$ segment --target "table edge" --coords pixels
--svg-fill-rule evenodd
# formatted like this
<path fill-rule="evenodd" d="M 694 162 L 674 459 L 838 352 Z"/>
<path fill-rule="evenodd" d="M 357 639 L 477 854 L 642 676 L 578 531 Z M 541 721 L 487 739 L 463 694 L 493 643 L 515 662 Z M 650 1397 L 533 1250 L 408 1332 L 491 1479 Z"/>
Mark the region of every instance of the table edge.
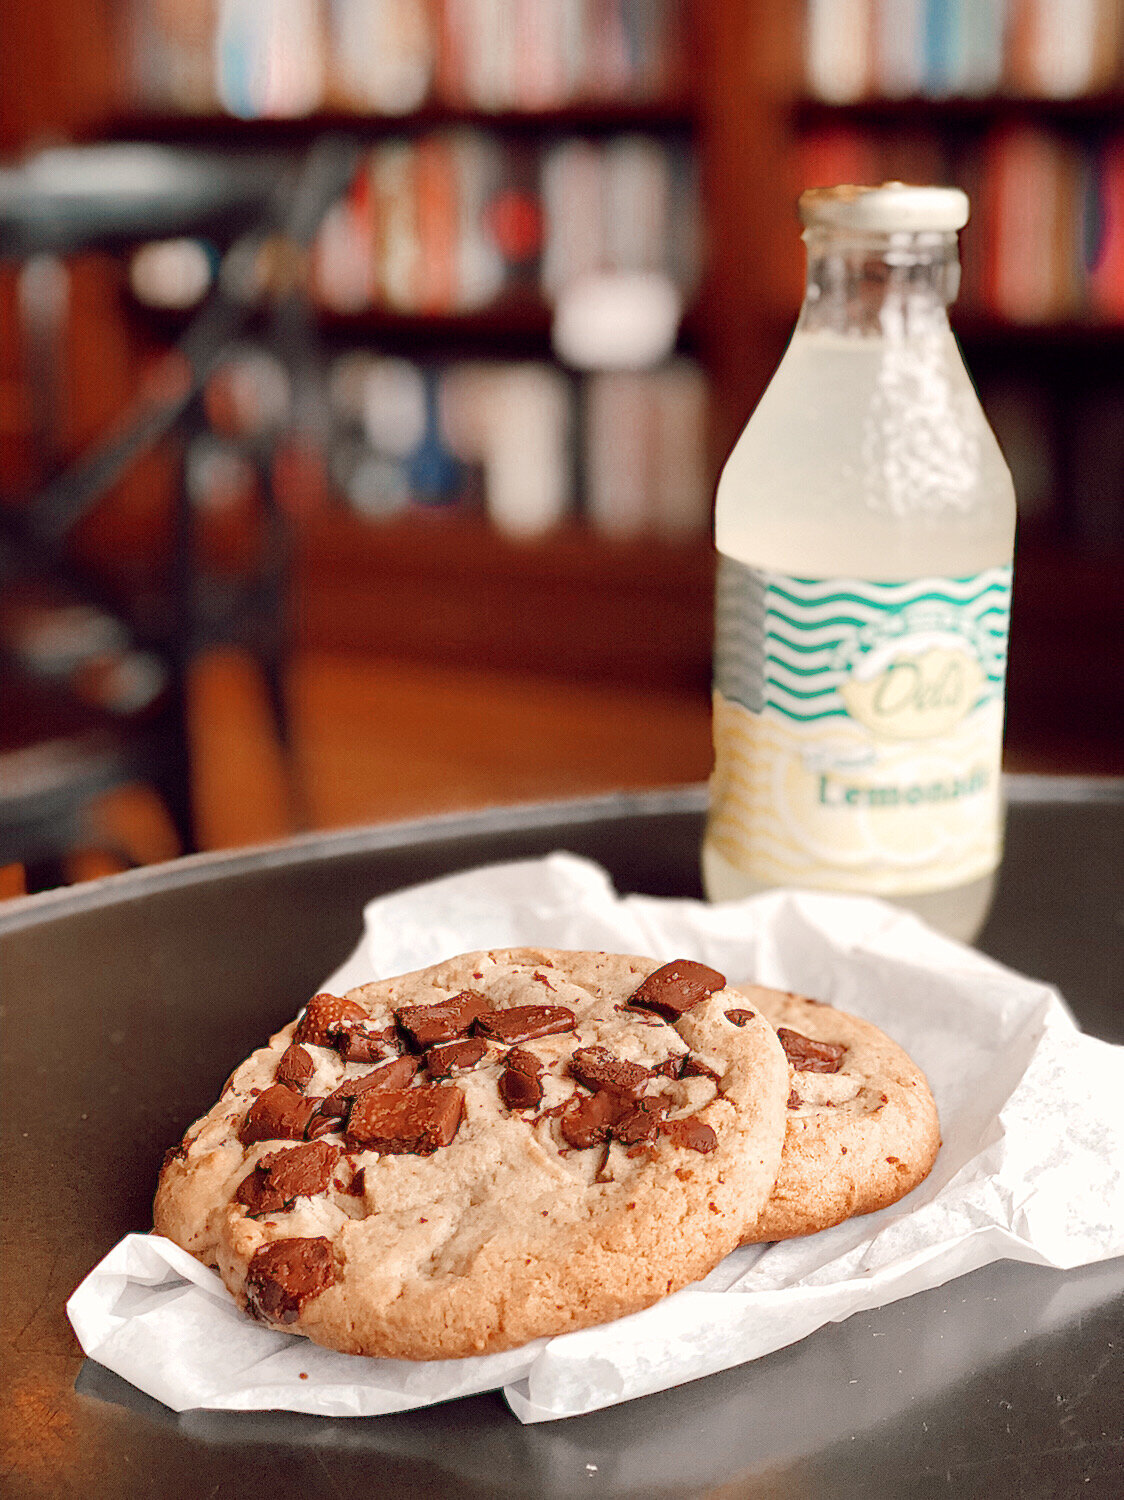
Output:
<path fill-rule="evenodd" d="M 182 889 L 222 876 L 238 876 L 258 870 L 427 844 L 437 841 L 543 828 L 682 814 L 703 815 L 707 806 L 707 783 L 694 783 L 659 789 L 495 806 L 478 810 L 314 832 L 233 850 L 219 850 L 190 855 L 87 882 L 14 899 L 0 905 L 0 937 L 61 918 L 172 889 Z M 1023 773 L 1003 776 L 1006 800 L 1020 804 L 1097 804 L 1124 802 L 1124 777 L 1043 776 Z"/>

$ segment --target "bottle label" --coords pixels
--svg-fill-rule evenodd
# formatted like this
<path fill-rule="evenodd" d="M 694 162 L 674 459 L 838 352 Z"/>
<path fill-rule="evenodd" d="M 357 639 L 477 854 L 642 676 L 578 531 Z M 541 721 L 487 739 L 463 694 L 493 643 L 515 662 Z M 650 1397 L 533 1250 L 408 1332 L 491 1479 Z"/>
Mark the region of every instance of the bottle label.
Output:
<path fill-rule="evenodd" d="M 999 860 L 1001 834 L 1000 767 L 1012 568 L 999 566 L 973 576 L 883 583 L 851 579 L 812 580 L 752 569 L 721 555 L 718 580 L 714 698 L 715 764 L 707 842 L 733 866 L 763 884 L 808 886 L 891 895 L 924 892 L 968 883 L 989 873 Z"/>

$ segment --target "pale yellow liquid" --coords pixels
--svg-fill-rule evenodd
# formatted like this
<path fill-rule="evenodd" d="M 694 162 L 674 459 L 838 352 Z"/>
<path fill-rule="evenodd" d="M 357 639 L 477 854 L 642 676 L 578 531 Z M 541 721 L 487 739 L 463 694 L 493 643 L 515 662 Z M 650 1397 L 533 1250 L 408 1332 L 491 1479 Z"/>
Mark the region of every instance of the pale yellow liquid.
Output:
<path fill-rule="evenodd" d="M 772 381 L 723 470 L 717 494 L 716 537 L 719 550 L 745 565 L 805 578 L 845 577 L 899 582 L 918 577 L 965 577 L 1012 561 L 1016 503 L 1011 478 L 949 329 L 940 326 L 909 339 L 797 331 Z M 965 886 L 891 898 L 954 937 L 970 940 L 982 925 L 991 899 L 993 875 Z M 765 888 L 704 843 L 702 869 L 706 893 L 712 901 L 742 897 Z"/>

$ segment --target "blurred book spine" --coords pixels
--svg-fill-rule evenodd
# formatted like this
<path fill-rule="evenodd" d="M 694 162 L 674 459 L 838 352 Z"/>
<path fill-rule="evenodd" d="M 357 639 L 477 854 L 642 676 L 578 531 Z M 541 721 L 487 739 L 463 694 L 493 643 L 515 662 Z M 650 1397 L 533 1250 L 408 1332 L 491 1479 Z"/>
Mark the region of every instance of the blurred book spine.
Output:
<path fill-rule="evenodd" d="M 286 489 L 303 498 L 289 507 L 304 513 L 332 502 L 372 521 L 391 519 L 414 507 L 449 507 L 485 516 L 498 531 L 518 539 L 545 535 L 568 519 L 582 518 L 604 537 L 697 540 L 708 532 L 713 481 L 707 458 L 708 383 L 699 365 L 680 357 L 652 370 L 573 375 L 544 360 L 451 360 L 423 362 L 353 349 L 334 355 L 319 373 L 319 390 L 304 393 L 327 415 L 315 436 L 304 434 L 300 476 L 289 475 Z M 212 513 L 242 509 L 256 490 L 263 452 L 293 452 L 295 396 L 283 366 L 263 347 L 248 343 L 232 349 L 208 382 L 203 399 L 209 427 L 190 445 L 189 493 L 196 507 Z"/>
<path fill-rule="evenodd" d="M 1090 221 L 1090 298 L 1095 311 L 1104 319 L 1124 323 L 1124 137 L 1118 137 L 1108 142 L 1099 154 L 1093 187 L 1094 205 Z"/>
<path fill-rule="evenodd" d="M 971 218 L 962 238 L 963 275 L 958 305 L 960 314 L 1018 324 L 1124 323 L 1124 134 L 1091 141 L 1031 124 L 997 127 L 967 145 L 926 132 L 885 134 L 842 124 L 810 132 L 800 139 L 796 169 L 800 188 L 848 181 L 867 185 L 891 179 L 956 183 L 971 199 Z"/>
<path fill-rule="evenodd" d="M 659 535 L 668 538 L 703 535 L 710 522 L 711 481 L 706 458 L 706 384 L 700 368 L 686 361 L 675 361 L 661 369 L 649 372 L 618 371 L 595 374 L 586 378 L 584 396 L 586 514 L 594 529 L 609 536 Z"/>
<path fill-rule="evenodd" d="M 877 97 L 973 97 L 997 92 L 1030 97 L 1069 98 L 1106 93 L 1124 86 L 1124 58 L 1121 54 L 1124 9 L 1118 0 L 806 0 L 804 64 L 808 92 L 815 98 L 837 105 Z"/>
<path fill-rule="evenodd" d="M 225 112 L 240 118 L 295 117 L 326 109 L 369 115 L 401 116 L 428 104 L 484 112 L 539 112 L 615 101 L 649 105 L 679 97 L 685 87 L 683 0 L 132 0 L 134 96 L 141 107 L 191 113 Z"/>
<path fill-rule="evenodd" d="M 687 296 L 697 280 L 700 233 L 695 173 L 688 149 L 631 134 L 601 142 L 570 138 L 545 147 L 504 143 L 482 131 L 465 129 L 383 142 L 370 150 L 346 197 L 327 214 L 314 250 L 314 293 L 325 309 L 348 315 L 379 308 L 414 314 L 454 314 L 485 308 L 504 296 L 554 299 L 573 281 L 590 271 L 661 271 Z"/>
<path fill-rule="evenodd" d="M 321 105 L 326 87 L 326 49 L 319 0 L 217 0 L 213 47 L 215 92 L 221 109 L 243 120 L 264 117 L 288 118 L 309 115 Z"/>
<path fill-rule="evenodd" d="M 435 68 L 436 39 L 427 0 L 331 0 L 328 12 L 328 75 L 324 102 L 335 109 L 401 116 L 419 108 L 430 94 Z"/>

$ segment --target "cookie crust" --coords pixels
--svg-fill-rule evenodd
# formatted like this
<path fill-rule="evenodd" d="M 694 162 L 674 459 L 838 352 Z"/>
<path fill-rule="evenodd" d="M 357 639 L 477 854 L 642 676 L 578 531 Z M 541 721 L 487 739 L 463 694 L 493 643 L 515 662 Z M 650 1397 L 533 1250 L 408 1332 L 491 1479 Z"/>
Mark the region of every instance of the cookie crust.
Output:
<path fill-rule="evenodd" d="M 789 1067 L 774 1030 L 761 1015 L 734 1024 L 725 1012 L 754 1006 L 743 988 L 716 988 L 674 1022 L 626 1003 L 660 964 L 650 958 L 518 948 L 482 952 L 349 992 L 347 1026 L 363 1011 L 361 1051 L 412 1043 L 390 1041 L 397 1011 L 480 993 L 493 1011 L 561 1006 L 574 1014 L 575 1026 L 511 1043 L 488 1036 L 506 1028 L 488 1023 L 473 1031 L 487 1043 L 483 1058 L 434 1082 L 423 1070 L 408 1087 L 462 1091 L 463 1113 L 446 1145 L 444 1134 L 401 1149 L 366 1149 L 363 1141 L 383 1138 L 314 1112 L 317 1139 L 341 1149 L 329 1189 L 296 1199 L 280 1210 L 253 1215 L 236 1194 L 264 1157 L 289 1147 L 289 1141 L 238 1139 L 253 1102 L 275 1083 L 279 1063 L 294 1039 L 314 1061 L 302 1098 L 325 1098 L 372 1066 L 343 1060 L 349 1048 L 318 1043 L 294 1021 L 237 1069 L 215 1107 L 191 1128 L 161 1173 L 154 1211 L 155 1228 L 218 1270 L 239 1302 L 267 1320 L 344 1352 L 410 1359 L 451 1358 L 497 1351 L 634 1312 L 708 1273 L 758 1219 L 776 1180 L 784 1136 Z M 592 1046 L 649 1071 L 636 1105 L 615 1135 L 579 1150 L 561 1132 L 566 1105 L 602 1097 L 569 1069 L 572 1053 Z M 301 1276 L 301 1241 L 315 1248 L 316 1288 L 269 1299 L 256 1294 L 262 1267 L 276 1263 Z M 516 1107 L 506 1103 L 500 1080 L 514 1073 L 539 1080 L 543 1096 L 510 1087 Z M 523 1030 L 552 1021 L 524 1011 Z M 677 1075 L 688 1056 L 696 1070 Z M 327 1269 L 321 1241 L 332 1247 Z"/>
<path fill-rule="evenodd" d="M 807 1072 L 790 1063 L 790 1085 L 784 1148 L 776 1184 L 761 1217 L 742 1243 L 755 1243 L 807 1235 L 897 1202 L 928 1176 L 941 1143 L 937 1110 L 924 1075 L 901 1048 L 872 1024 L 809 998 L 768 989 L 744 987 L 748 1003 L 777 1028 L 787 1028 L 815 1042 L 844 1046 L 837 1069 Z M 800 1049 L 798 1043 L 790 1048 L 800 1061 Z"/>

